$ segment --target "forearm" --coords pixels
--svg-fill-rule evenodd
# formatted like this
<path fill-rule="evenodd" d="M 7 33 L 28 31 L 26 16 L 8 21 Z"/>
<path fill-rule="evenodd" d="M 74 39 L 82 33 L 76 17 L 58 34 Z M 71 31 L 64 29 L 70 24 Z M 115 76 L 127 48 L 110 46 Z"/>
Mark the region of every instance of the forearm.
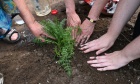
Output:
<path fill-rule="evenodd" d="M 95 20 L 98 19 L 98 18 L 101 13 L 101 12 L 105 6 L 108 1 L 109 0 L 96 0 L 89 13 L 88 17 L 89 17 Z"/>
<path fill-rule="evenodd" d="M 29 10 L 25 2 L 25 0 L 13 0 L 17 6 L 20 12 L 21 17 L 22 17 L 29 28 L 31 28 L 32 24 L 36 23 L 35 22 L 35 19 Z"/>
<path fill-rule="evenodd" d="M 127 57 L 129 61 L 136 60 L 134 59 L 140 58 L 140 36 L 137 37 L 137 38 L 125 47 L 122 51 L 122 53 L 125 54 L 123 55 Z"/>
<path fill-rule="evenodd" d="M 108 33 L 115 39 L 118 37 L 121 31 L 124 26 L 132 16 L 136 10 L 139 6 L 140 2 L 139 0 L 120 0 L 119 4 L 118 5 L 115 13 L 112 20 L 108 30 Z"/>
<path fill-rule="evenodd" d="M 66 8 L 66 13 L 75 13 L 75 5 L 74 0 L 64 0 Z"/>

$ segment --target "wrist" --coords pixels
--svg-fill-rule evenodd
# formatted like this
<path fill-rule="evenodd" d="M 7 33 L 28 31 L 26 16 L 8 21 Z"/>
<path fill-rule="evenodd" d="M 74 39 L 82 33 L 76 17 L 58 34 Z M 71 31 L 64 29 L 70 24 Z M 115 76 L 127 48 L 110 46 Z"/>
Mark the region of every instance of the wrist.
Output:
<path fill-rule="evenodd" d="M 28 25 L 29 28 L 32 29 L 36 27 L 41 27 L 39 28 L 43 27 L 36 21 L 33 22 L 29 24 Z"/>
<path fill-rule="evenodd" d="M 90 21 L 91 23 L 95 23 L 99 20 L 95 19 L 89 18 L 87 15 L 86 19 Z"/>
<path fill-rule="evenodd" d="M 66 12 L 67 14 L 71 14 L 76 13 L 75 9 L 66 8 Z"/>
<path fill-rule="evenodd" d="M 90 22 L 88 19 L 85 19 L 83 23 L 84 23 L 90 26 L 95 26 L 95 23 Z"/>
<path fill-rule="evenodd" d="M 98 19 L 99 21 L 99 17 L 95 17 L 94 15 L 88 15 L 88 17 L 92 19 L 97 21 Z"/>
<path fill-rule="evenodd" d="M 114 43 L 116 40 L 116 39 L 112 34 L 107 32 L 105 35 L 109 38 L 106 39 L 110 39 L 111 43 L 112 41 L 114 45 Z"/>
<path fill-rule="evenodd" d="M 36 24 L 36 20 L 33 21 L 28 23 L 27 26 L 30 28 L 34 28 L 32 27 Z"/>
<path fill-rule="evenodd" d="M 124 57 L 126 62 L 128 63 L 129 62 L 135 59 L 133 58 L 135 57 L 130 56 L 132 55 L 130 54 L 129 53 L 125 51 L 125 49 L 121 50 L 120 51 L 122 58 Z"/>

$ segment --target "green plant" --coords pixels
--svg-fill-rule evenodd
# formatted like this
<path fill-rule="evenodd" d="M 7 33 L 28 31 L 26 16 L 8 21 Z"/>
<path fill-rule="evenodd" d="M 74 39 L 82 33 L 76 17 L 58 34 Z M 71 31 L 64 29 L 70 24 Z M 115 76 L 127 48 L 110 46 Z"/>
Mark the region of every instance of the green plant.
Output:
<path fill-rule="evenodd" d="M 72 28 L 69 27 L 65 28 L 64 27 L 65 23 L 65 19 L 63 19 L 60 23 L 60 21 L 56 19 L 55 21 L 48 20 L 46 21 L 42 21 L 41 23 L 44 27 L 45 32 L 49 34 L 51 36 L 55 38 L 55 40 L 47 39 L 45 39 L 45 43 L 52 43 L 56 45 L 54 49 L 56 56 L 59 60 L 58 59 L 58 64 L 60 64 L 62 66 L 69 76 L 70 76 L 72 72 L 71 65 L 71 59 L 74 53 L 74 39 L 73 41 L 71 33 L 72 29 Z M 37 40 L 34 42 L 41 44 L 42 44 L 41 41 Z"/>

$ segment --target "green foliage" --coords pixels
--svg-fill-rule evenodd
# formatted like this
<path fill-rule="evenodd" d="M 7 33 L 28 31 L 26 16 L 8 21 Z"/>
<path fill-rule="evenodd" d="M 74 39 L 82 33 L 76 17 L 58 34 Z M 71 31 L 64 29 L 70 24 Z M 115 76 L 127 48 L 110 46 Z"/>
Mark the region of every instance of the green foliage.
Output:
<path fill-rule="evenodd" d="M 65 28 L 64 27 L 65 23 L 65 19 L 61 21 L 61 22 L 56 19 L 54 22 L 50 20 L 46 21 L 42 21 L 41 23 L 44 27 L 45 32 L 46 32 L 51 36 L 55 38 L 55 40 L 47 39 L 46 39 L 45 43 L 52 43 L 56 45 L 54 50 L 57 57 L 59 58 L 58 63 L 62 66 L 69 76 L 70 76 L 72 72 L 71 65 L 71 59 L 74 53 L 74 40 L 72 38 L 71 31 L 72 33 L 72 28 L 69 27 Z M 37 43 L 41 44 L 43 43 L 39 43 L 38 41 L 36 41 Z"/>

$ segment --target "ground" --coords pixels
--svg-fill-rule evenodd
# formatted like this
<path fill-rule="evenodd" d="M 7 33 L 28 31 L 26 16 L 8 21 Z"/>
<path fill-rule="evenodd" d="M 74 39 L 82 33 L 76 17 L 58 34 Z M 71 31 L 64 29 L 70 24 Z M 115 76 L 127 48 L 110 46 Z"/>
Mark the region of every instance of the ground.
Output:
<path fill-rule="evenodd" d="M 0 57 L 0 73 L 4 73 L 4 84 L 139 84 L 140 80 L 140 65 L 139 60 L 136 60 L 130 63 L 126 66 L 117 70 L 113 71 L 109 71 L 101 72 L 97 71 L 96 68 L 93 68 L 89 66 L 86 62 L 90 56 L 94 56 L 96 52 L 87 53 L 89 54 L 84 54 L 80 52 L 76 46 L 75 49 L 75 53 L 73 57 L 71 65 L 72 65 L 72 76 L 70 77 L 66 74 L 62 68 L 57 64 L 57 60 L 53 58 L 55 55 L 53 50 L 54 46 L 54 45 L 49 44 L 42 46 L 42 47 L 32 42 L 34 38 L 33 36 L 29 31 L 25 24 L 20 26 L 18 25 L 14 25 L 14 26 L 17 30 L 21 32 L 22 38 L 22 39 L 19 43 L 15 44 L 8 44 L 2 41 L 0 41 L 0 52 L 1 50 Z M 123 30 L 119 37 L 116 41 L 115 45 L 110 49 L 106 51 L 107 53 L 122 49 L 124 47 L 132 40 L 132 35 L 133 29 L 131 25 L 126 25 Z M 95 28 L 94 32 L 91 37 L 90 40 L 92 40 L 98 38 L 102 35 L 107 31 L 107 26 L 108 26 L 111 19 L 111 17 L 109 17 L 101 15 L 100 19 Z M 35 18 L 39 21 L 45 18 L 48 19 L 46 18 L 52 19 L 56 17 L 60 19 L 60 20 L 67 17 L 66 16 L 64 12 L 63 6 L 64 5 L 59 3 L 59 5 L 53 7 L 59 10 L 59 13 L 56 15 L 50 15 L 43 17 L 37 17 Z M 86 5 L 82 6 L 81 5 L 77 5 L 77 12 L 83 20 L 88 13 L 90 7 Z"/>

